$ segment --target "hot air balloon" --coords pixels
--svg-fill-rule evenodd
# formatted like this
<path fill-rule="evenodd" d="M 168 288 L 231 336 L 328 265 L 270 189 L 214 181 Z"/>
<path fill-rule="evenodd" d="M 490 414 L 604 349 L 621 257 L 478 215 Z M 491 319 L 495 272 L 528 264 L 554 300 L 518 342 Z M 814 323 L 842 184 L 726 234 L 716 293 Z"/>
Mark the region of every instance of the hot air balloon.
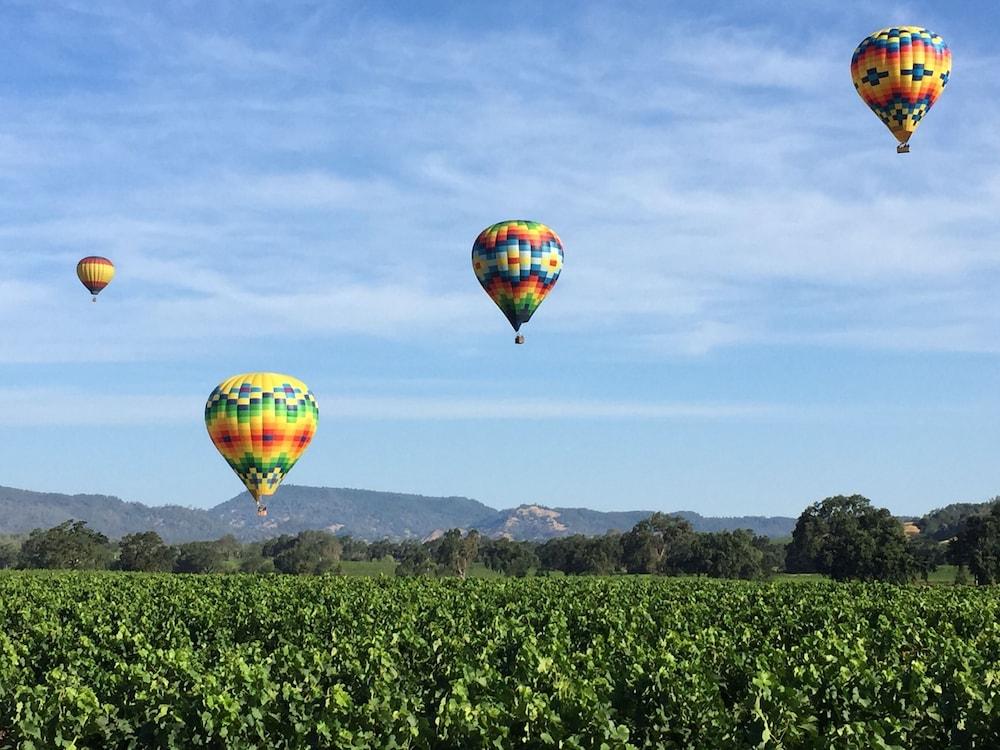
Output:
<path fill-rule="evenodd" d="M 205 423 L 213 443 L 250 492 L 257 504 L 258 515 L 266 515 L 266 507 L 260 503 L 260 497 L 272 495 L 309 445 L 318 425 L 318 405 L 313 394 L 304 383 L 290 376 L 265 372 L 258 372 L 232 376 L 212 390 L 205 407 Z"/>
<path fill-rule="evenodd" d="M 861 97 L 890 130 L 899 142 L 896 152 L 903 153 L 910 151 L 908 141 L 946 86 L 951 75 L 951 52 L 941 37 L 926 29 L 915 26 L 902 26 L 880 30 L 867 37 L 859 45 L 852 56 L 851 71 L 854 85 Z"/>
<path fill-rule="evenodd" d="M 80 260 L 77 265 L 77 275 L 81 282 L 93 295 L 92 301 L 96 302 L 97 296 L 110 282 L 113 278 L 115 273 L 115 267 L 109 259 L 98 256 L 89 256 Z"/>
<path fill-rule="evenodd" d="M 477 238 L 472 249 L 472 263 L 476 276 L 486 292 L 504 314 L 516 332 L 515 343 L 522 344 L 524 340 L 519 328 L 529 320 L 556 282 L 562 269 L 564 253 L 560 238 L 553 230 L 541 223 L 523 220 L 511 220 L 498 223 L 484 229 Z"/>

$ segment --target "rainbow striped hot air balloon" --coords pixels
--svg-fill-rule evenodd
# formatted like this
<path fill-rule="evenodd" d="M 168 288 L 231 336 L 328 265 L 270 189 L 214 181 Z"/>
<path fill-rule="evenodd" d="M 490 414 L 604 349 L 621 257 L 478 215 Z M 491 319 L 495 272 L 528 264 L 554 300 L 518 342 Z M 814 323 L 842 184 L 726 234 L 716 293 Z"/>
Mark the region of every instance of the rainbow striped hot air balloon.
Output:
<path fill-rule="evenodd" d="M 564 254 L 561 240 L 553 230 L 541 223 L 523 220 L 511 220 L 498 223 L 484 229 L 477 238 L 472 249 L 472 265 L 477 278 L 486 292 L 505 315 L 517 334 L 514 343 L 523 343 L 520 327 L 529 320 L 555 284 L 562 270 Z"/>
<path fill-rule="evenodd" d="M 908 141 L 947 85 L 951 74 L 951 52 L 942 38 L 927 29 L 916 26 L 903 26 L 879 30 L 866 38 L 857 47 L 852 57 L 851 70 L 854 85 L 861 97 L 899 141 L 897 152 L 904 153 L 909 151 Z"/>
<path fill-rule="evenodd" d="M 303 382 L 290 376 L 266 372 L 259 372 L 233 376 L 219 384 L 211 393 L 205 406 L 205 423 L 212 442 L 250 492 L 257 504 L 258 515 L 266 515 L 266 508 L 260 502 L 261 496 L 272 495 L 309 445 L 318 425 L 318 405 L 313 394 Z"/>
<path fill-rule="evenodd" d="M 96 302 L 97 296 L 113 279 L 115 272 L 115 267 L 109 259 L 99 256 L 89 256 L 80 260 L 77 265 L 77 274 L 80 281 L 90 292 L 93 296 L 91 301 Z"/>

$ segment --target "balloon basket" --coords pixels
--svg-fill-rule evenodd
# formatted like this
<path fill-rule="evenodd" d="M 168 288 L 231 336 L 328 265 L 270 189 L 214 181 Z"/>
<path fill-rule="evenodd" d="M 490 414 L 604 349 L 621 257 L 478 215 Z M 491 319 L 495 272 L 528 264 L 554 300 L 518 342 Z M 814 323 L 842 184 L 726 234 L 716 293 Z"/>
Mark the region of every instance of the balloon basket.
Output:
<path fill-rule="evenodd" d="M 525 339 L 523 335 L 518 334 L 514 339 L 514 343 L 520 345 L 520 344 L 524 344 Z"/>
<path fill-rule="evenodd" d="M 258 517 L 267 517 L 267 507 L 262 505 L 258 505 L 256 512 Z"/>
<path fill-rule="evenodd" d="M 904 143 L 897 146 L 897 153 L 910 153 L 910 146 L 908 143 Z"/>
<path fill-rule="evenodd" d="M 97 299 L 96 295 L 94 296 L 92 296 L 92 303 L 96 303 Z"/>

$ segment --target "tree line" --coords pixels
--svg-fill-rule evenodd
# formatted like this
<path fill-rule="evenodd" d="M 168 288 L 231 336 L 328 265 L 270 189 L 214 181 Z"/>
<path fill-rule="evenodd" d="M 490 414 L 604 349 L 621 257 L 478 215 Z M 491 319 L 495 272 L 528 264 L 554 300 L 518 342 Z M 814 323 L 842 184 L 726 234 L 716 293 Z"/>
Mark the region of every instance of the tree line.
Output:
<path fill-rule="evenodd" d="M 472 531 L 452 529 L 429 541 L 383 539 L 372 543 L 323 531 L 305 531 L 260 542 L 242 543 L 230 535 L 215 540 L 169 545 L 154 531 L 129 534 L 114 542 L 82 521 L 66 521 L 49 529 L 32 531 L 21 544 L 0 546 L 0 567 L 190 573 L 217 573 L 228 572 L 308 574 L 335 573 L 343 561 L 394 561 L 396 575 L 455 575 L 464 578 L 474 562 L 505 575 L 514 576 L 560 572 L 566 574 L 699 574 L 722 578 L 764 578 L 782 569 L 782 545 L 746 530 L 696 533 L 685 520 L 657 512 L 625 533 L 614 532 L 599 536 L 572 535 L 540 542 L 493 539 Z"/>
<path fill-rule="evenodd" d="M 656 512 L 625 533 L 613 532 L 598 536 L 571 535 L 540 542 L 487 538 L 474 531 L 452 529 L 431 541 L 385 539 L 373 542 L 312 530 L 244 544 L 229 535 L 216 540 L 169 545 L 154 531 L 130 534 L 114 542 L 82 521 L 68 521 L 46 530 L 36 529 L 18 545 L 10 539 L 0 539 L 0 567 L 193 573 L 245 572 L 250 573 L 316 574 L 341 572 L 341 562 L 393 560 L 396 575 L 456 575 L 464 578 L 475 562 L 507 576 L 560 573 L 571 575 L 598 574 L 692 575 L 719 578 L 764 579 L 780 572 L 824 574 L 836 580 L 907 582 L 928 575 L 945 562 L 959 566 L 960 577 L 967 571 L 980 584 L 1000 582 L 1000 502 L 990 511 L 963 519 L 952 539 L 942 542 L 924 535 L 908 539 L 898 519 L 863 496 L 833 496 L 806 508 L 798 519 L 790 542 L 781 543 L 745 530 L 698 533 L 682 518 Z"/>

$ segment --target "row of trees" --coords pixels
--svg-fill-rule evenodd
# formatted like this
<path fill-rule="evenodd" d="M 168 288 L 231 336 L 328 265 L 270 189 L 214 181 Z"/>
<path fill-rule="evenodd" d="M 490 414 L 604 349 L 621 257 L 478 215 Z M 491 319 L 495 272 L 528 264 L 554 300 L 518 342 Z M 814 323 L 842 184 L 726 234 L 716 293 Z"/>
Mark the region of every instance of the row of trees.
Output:
<path fill-rule="evenodd" d="M 319 531 L 308 531 L 244 545 L 231 536 L 216 540 L 168 546 L 154 531 L 127 535 L 116 544 L 81 521 L 69 521 L 47 530 L 34 530 L 18 548 L 10 539 L 0 539 L 0 567 L 196 572 L 237 572 L 307 574 L 336 572 L 342 560 L 394 560 L 397 575 L 447 574 L 465 577 L 474 562 L 506 575 L 522 576 L 534 573 L 700 575 L 721 578 L 763 579 L 776 572 L 821 573 L 838 580 L 876 580 L 903 582 L 928 575 L 946 561 L 968 570 L 979 584 L 1000 583 L 1000 502 L 989 512 L 967 517 L 952 540 L 943 543 L 924 536 L 908 540 L 898 520 L 860 495 L 831 497 L 808 507 L 800 516 L 788 546 L 744 530 L 696 533 L 686 520 L 657 512 L 626 532 L 592 537 L 577 535 L 537 542 L 518 542 L 452 529 L 430 542 L 381 540 L 372 543 Z"/>
<path fill-rule="evenodd" d="M 195 573 L 206 572 L 236 572 L 324 573 L 333 569 L 341 557 L 342 543 L 337 537 L 323 531 L 305 531 L 295 536 L 286 535 L 257 544 L 242 544 L 231 535 L 214 541 L 202 541 L 176 545 L 166 545 L 156 532 L 150 531 L 127 535 L 113 544 L 106 535 L 89 528 L 84 521 L 67 521 L 47 530 L 35 530 L 24 540 L 19 549 L 10 544 L 0 549 L 0 567 L 91 570 L 110 569 L 128 571 Z"/>
<path fill-rule="evenodd" d="M 285 535 L 260 543 L 242 544 L 230 535 L 217 540 L 168 545 L 153 531 L 126 535 L 116 544 L 81 521 L 68 521 L 50 529 L 33 531 L 17 551 L 12 546 L 0 559 L 0 567 L 141 571 L 152 572 L 238 572 L 308 574 L 336 572 L 341 560 L 395 560 L 397 575 L 447 574 L 465 577 L 475 561 L 505 575 L 518 576 L 555 571 L 571 574 L 645 573 L 650 574 L 701 574 L 716 577 L 763 578 L 782 568 L 782 546 L 747 531 L 696 534 L 687 521 L 657 513 L 624 534 L 612 533 L 596 537 L 577 535 L 537 543 L 485 538 L 475 531 L 450 530 L 429 542 L 383 540 L 372 543 L 319 531 L 304 531 L 295 536 Z"/>

